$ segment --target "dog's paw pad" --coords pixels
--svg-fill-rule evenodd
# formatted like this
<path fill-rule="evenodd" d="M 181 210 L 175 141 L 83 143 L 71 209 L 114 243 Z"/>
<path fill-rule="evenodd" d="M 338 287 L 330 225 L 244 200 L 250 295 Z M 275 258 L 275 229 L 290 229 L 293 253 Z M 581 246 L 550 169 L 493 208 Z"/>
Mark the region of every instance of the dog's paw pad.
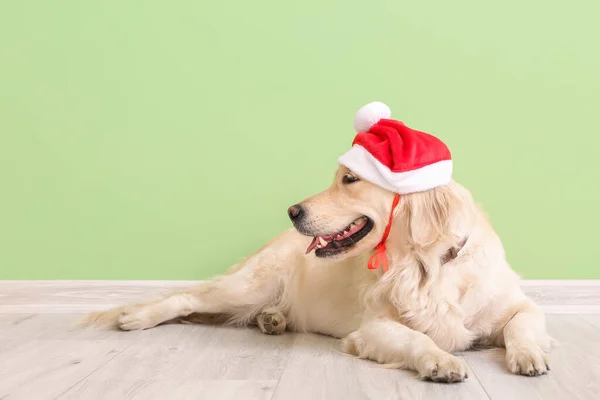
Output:
<path fill-rule="evenodd" d="M 260 314 L 257 318 L 257 322 L 260 329 L 263 333 L 273 335 L 278 335 L 284 333 L 286 326 L 286 321 L 285 317 L 281 312 L 277 311 L 269 312 L 265 311 Z"/>

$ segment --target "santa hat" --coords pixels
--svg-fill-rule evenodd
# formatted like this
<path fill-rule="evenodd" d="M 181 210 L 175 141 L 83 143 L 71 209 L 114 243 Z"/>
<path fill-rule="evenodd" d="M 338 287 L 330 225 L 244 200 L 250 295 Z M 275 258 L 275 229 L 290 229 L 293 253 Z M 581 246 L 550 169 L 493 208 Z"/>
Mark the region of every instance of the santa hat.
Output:
<path fill-rule="evenodd" d="M 409 128 L 402 122 L 391 119 L 391 111 L 388 106 L 380 102 L 372 102 L 359 109 L 355 116 L 354 125 L 357 134 L 354 139 L 352 148 L 338 159 L 339 164 L 343 165 L 362 178 L 390 191 L 401 194 L 405 194 L 429 190 L 450 183 L 453 168 L 450 151 L 441 140 L 429 134 Z"/>

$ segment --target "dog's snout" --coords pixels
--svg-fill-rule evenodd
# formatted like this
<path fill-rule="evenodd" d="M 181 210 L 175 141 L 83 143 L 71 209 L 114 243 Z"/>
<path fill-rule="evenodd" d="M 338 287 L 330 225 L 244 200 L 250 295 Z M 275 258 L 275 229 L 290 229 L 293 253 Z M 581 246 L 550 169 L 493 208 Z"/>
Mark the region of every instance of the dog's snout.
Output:
<path fill-rule="evenodd" d="M 296 204 L 288 208 L 288 215 L 292 222 L 296 222 L 300 220 L 303 216 L 304 215 L 304 211 L 301 205 Z"/>

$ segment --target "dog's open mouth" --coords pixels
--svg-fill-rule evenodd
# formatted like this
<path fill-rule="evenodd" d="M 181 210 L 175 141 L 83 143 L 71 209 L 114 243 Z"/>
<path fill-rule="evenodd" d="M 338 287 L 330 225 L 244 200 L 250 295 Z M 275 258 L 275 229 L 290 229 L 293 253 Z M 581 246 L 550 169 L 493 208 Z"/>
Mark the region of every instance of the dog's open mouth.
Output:
<path fill-rule="evenodd" d="M 374 225 L 372 220 L 364 216 L 357 219 L 341 231 L 329 234 L 319 235 L 315 237 L 307 249 L 306 255 L 316 248 L 315 255 L 318 257 L 327 257 L 343 253 L 348 251 L 369 233 L 372 229 Z"/>

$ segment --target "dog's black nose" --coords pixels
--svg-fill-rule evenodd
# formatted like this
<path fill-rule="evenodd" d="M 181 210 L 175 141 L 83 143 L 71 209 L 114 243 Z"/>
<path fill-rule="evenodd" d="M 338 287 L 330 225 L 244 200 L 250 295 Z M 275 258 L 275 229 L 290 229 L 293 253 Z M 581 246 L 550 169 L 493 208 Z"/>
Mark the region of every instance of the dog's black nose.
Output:
<path fill-rule="evenodd" d="M 304 214 L 304 211 L 300 205 L 297 204 L 290 207 L 289 207 L 288 211 L 288 215 L 289 217 L 293 222 L 298 220 L 301 219 Z"/>

